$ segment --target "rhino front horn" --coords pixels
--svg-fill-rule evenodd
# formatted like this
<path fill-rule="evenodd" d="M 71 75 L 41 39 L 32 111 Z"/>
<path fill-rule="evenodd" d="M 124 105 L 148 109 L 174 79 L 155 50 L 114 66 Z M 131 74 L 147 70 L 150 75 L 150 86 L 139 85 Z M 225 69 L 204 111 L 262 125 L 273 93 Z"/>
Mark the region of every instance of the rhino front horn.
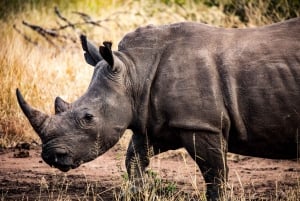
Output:
<path fill-rule="evenodd" d="M 20 89 L 16 89 L 16 94 L 18 102 L 22 110 L 28 119 L 30 123 L 34 129 L 43 141 L 43 138 L 46 136 L 42 136 L 41 131 L 44 125 L 44 123 L 49 117 L 48 115 L 41 112 L 31 107 L 24 99 L 22 95 L 19 90 Z"/>

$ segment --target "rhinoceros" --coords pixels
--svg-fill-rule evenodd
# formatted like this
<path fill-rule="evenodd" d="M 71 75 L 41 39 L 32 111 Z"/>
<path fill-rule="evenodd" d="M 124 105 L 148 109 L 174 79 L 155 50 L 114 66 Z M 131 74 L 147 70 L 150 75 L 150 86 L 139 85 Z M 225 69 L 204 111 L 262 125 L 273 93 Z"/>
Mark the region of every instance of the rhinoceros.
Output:
<path fill-rule="evenodd" d="M 227 152 L 258 157 L 278 159 L 290 159 L 299 157 L 300 99 L 300 17 L 283 22 L 257 28 L 233 29 L 219 28 L 199 23 L 187 22 L 158 26 L 145 26 L 127 34 L 119 43 L 117 51 L 112 51 L 112 42 L 105 42 L 98 48 L 82 34 L 81 39 L 85 60 L 95 68 L 88 90 L 77 100 L 69 104 L 57 96 L 55 103 L 55 115 L 48 115 L 30 106 L 24 99 L 18 89 L 16 93 L 19 104 L 34 129 L 42 140 L 42 157 L 45 162 L 63 171 L 69 170 L 94 159 L 115 145 L 126 129 L 130 129 L 134 132 L 128 148 L 125 164 L 130 178 L 134 181 L 141 179 L 152 155 L 184 147 L 198 165 L 206 183 L 206 195 L 209 200 L 218 200 L 223 192 L 228 170 L 226 159 Z M 142 182 L 134 182 L 138 185 Z"/>

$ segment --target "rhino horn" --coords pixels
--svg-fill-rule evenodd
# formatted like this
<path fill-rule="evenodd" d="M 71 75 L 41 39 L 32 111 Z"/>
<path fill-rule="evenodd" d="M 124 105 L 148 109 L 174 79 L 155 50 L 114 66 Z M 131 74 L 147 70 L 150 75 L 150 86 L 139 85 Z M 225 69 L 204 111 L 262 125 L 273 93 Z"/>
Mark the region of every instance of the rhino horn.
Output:
<path fill-rule="evenodd" d="M 57 97 L 56 96 L 55 103 L 55 114 L 58 114 L 63 112 L 67 110 L 68 110 L 68 109 L 70 106 L 70 104 L 62 99 L 63 98 Z"/>
<path fill-rule="evenodd" d="M 28 119 L 30 123 L 36 132 L 40 137 L 42 140 L 46 137 L 41 134 L 43 132 L 41 132 L 44 126 L 44 122 L 50 117 L 48 115 L 41 112 L 31 107 L 24 99 L 22 95 L 19 90 L 18 88 L 16 91 L 16 93 L 18 102 L 22 110 Z"/>

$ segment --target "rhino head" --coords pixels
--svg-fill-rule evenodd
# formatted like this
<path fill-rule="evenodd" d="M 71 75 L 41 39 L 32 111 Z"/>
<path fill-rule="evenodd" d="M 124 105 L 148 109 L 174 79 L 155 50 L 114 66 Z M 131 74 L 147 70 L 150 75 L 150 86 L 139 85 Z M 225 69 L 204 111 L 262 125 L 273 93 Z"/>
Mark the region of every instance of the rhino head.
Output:
<path fill-rule="evenodd" d="M 132 118 L 132 106 L 129 91 L 127 87 L 128 79 L 127 68 L 119 52 L 112 52 L 110 42 L 104 42 L 102 46 L 98 49 L 83 36 L 81 36 L 82 47 L 85 52 L 85 58 L 87 62 L 95 67 L 92 79 L 88 88 L 84 95 L 74 102 L 70 104 L 57 97 L 55 101 L 55 115 L 47 115 L 32 107 L 26 102 L 18 89 L 16 92 L 18 103 L 34 129 L 41 139 L 42 143 L 42 157 L 45 162 L 63 171 L 67 171 L 77 167 L 81 164 L 92 160 L 105 152 L 117 142 L 130 123 Z"/>

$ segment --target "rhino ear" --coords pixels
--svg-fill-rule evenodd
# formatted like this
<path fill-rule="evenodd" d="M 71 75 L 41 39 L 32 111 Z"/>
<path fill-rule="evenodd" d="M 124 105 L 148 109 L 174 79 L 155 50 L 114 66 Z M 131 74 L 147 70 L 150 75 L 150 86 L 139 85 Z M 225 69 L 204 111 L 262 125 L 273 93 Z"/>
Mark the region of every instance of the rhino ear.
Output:
<path fill-rule="evenodd" d="M 96 46 L 94 45 L 89 41 L 87 39 L 85 35 L 80 35 L 80 37 L 82 48 L 85 51 L 84 56 L 87 63 L 93 66 L 95 66 L 98 62 L 102 60 L 102 58 Z"/>
<path fill-rule="evenodd" d="M 55 102 L 55 114 L 58 114 L 63 112 L 67 110 L 68 110 L 68 109 L 70 105 L 70 104 L 65 101 L 59 97 L 56 97 Z"/>
<path fill-rule="evenodd" d="M 111 51 L 112 43 L 110 42 L 106 42 L 108 41 L 104 42 L 103 43 L 104 46 L 100 46 L 99 50 L 101 55 L 106 62 L 110 65 L 112 71 L 115 72 L 117 70 L 114 66 L 114 60 L 112 50 Z"/>

